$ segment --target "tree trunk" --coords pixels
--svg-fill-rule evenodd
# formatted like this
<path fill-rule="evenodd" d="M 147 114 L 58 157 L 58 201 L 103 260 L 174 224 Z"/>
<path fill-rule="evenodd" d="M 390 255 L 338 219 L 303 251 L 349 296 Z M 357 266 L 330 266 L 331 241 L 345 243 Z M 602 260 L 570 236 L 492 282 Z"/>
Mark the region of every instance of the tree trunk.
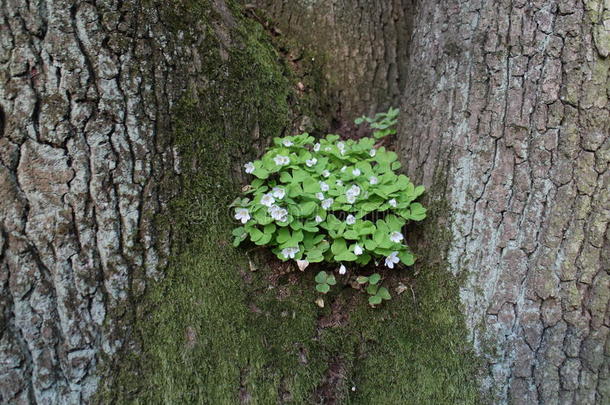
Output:
<path fill-rule="evenodd" d="M 607 403 L 610 399 L 610 328 L 609 133 L 610 6 L 599 1 L 504 2 L 464 1 L 295 1 L 259 0 L 242 8 L 223 0 L 170 3 L 138 0 L 97 2 L 3 0 L 0 6 L 0 332 L 0 403 L 164 402 L 169 403 Z M 402 111 L 398 142 L 407 174 L 428 186 L 429 219 L 409 239 L 419 257 L 413 271 L 395 276 L 410 289 L 375 312 L 348 289 L 329 296 L 326 309 L 315 308 L 312 273 L 294 273 L 229 245 L 231 224 L 225 208 L 238 192 L 242 179 L 236 170 L 272 138 L 297 128 L 308 131 L 321 108 L 337 122 L 397 105 Z M 478 363 L 483 362 L 483 378 L 477 379 Z M 267 35 L 285 56 L 282 61 Z M 317 93 L 329 93 L 322 105 Z"/>
<path fill-rule="evenodd" d="M 465 275 L 460 294 L 471 338 L 488 365 L 484 385 L 500 403 L 551 403 L 598 404 L 610 402 L 609 304 L 610 292 L 609 219 L 610 105 L 609 100 L 610 6 L 600 1 L 502 2 L 419 2 L 408 64 L 408 81 L 403 100 L 405 119 L 400 138 L 408 173 L 428 185 L 442 181 L 449 204 L 453 241 L 447 258 L 451 272 Z"/>
<path fill-rule="evenodd" d="M 300 45 L 315 52 L 322 60 L 325 67 L 324 72 L 329 83 L 334 103 L 330 106 L 336 119 L 353 120 L 355 116 L 374 113 L 398 106 L 408 80 L 406 73 L 410 49 L 409 42 L 413 24 L 414 0 L 369 1 L 355 0 L 294 1 L 288 0 L 257 0 L 256 3 L 270 16 L 281 32 L 298 40 Z"/>

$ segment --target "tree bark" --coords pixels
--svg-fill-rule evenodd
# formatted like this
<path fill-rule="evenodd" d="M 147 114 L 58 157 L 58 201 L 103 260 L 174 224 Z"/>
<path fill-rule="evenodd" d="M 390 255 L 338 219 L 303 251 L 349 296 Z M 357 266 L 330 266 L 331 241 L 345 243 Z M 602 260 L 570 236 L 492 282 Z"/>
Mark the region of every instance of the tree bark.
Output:
<path fill-rule="evenodd" d="M 113 1 L 98 4 L 76 1 L 2 1 L 0 5 L 0 107 L 3 124 L 0 136 L 0 217 L 1 223 L 0 252 L 0 403 L 80 403 L 89 399 L 101 381 L 97 367 L 103 357 L 112 357 L 124 345 L 126 332 L 133 317 L 132 303 L 145 289 L 149 280 L 158 279 L 166 256 L 167 237 L 153 232 L 153 216 L 160 211 L 166 199 L 161 191 L 161 177 L 173 173 L 174 157 L 165 137 L 170 106 L 182 92 L 189 72 L 179 63 L 188 52 L 179 45 L 158 7 L 149 3 Z"/>
<path fill-rule="evenodd" d="M 466 276 L 460 293 L 469 330 L 476 349 L 485 359 L 488 371 L 483 386 L 492 393 L 496 403 L 599 404 L 610 402 L 609 303 L 610 294 L 609 193 L 610 178 L 609 27 L 610 5 L 600 1 L 498 1 L 418 2 L 403 103 L 406 117 L 400 133 L 401 149 L 410 174 L 427 185 L 444 184 L 444 196 L 449 202 L 453 241 L 447 258 L 451 272 Z"/>
<path fill-rule="evenodd" d="M 256 0 L 256 4 L 270 16 L 274 24 L 278 25 L 283 34 L 298 39 L 299 45 L 313 51 L 322 59 L 326 78 L 330 84 L 328 89 L 334 103 L 330 107 L 336 119 L 352 120 L 361 114 L 373 114 L 399 104 L 408 80 L 406 73 L 410 49 L 409 44 L 413 23 L 414 0 L 369 1 L 339 0 L 309 1 L 274 0 Z"/>

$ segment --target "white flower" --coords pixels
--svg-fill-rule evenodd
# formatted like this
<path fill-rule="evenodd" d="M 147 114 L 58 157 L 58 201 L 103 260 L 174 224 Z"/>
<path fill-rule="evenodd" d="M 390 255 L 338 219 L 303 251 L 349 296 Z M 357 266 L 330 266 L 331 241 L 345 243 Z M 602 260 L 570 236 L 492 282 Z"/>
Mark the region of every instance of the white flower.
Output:
<path fill-rule="evenodd" d="M 345 171 L 347 168 L 347 166 L 343 166 L 340 170 L 341 172 L 345 172 Z"/>
<path fill-rule="evenodd" d="M 392 199 L 388 201 L 389 205 L 395 208 L 397 205 L 397 203 L 395 199 Z"/>
<path fill-rule="evenodd" d="M 362 173 L 361 172 L 360 170 L 356 168 L 357 169 L 354 169 L 353 168 L 352 173 L 354 176 L 358 176 Z"/>
<path fill-rule="evenodd" d="M 346 194 L 346 199 L 349 204 L 351 204 L 355 203 L 356 199 L 356 196 L 350 194 Z"/>
<path fill-rule="evenodd" d="M 340 275 L 344 275 L 345 274 L 347 270 L 345 266 L 342 263 L 339 269 L 339 273 Z"/>
<path fill-rule="evenodd" d="M 324 192 L 325 192 L 329 190 L 329 185 L 326 183 L 321 181 L 320 183 L 319 181 L 320 189 Z"/>
<path fill-rule="evenodd" d="M 268 207 L 270 207 L 275 203 L 275 199 L 270 192 L 262 196 L 261 201 L 260 201 L 262 205 L 264 205 Z"/>
<path fill-rule="evenodd" d="M 284 165 L 288 165 L 290 162 L 290 158 L 287 156 L 278 155 L 273 158 L 273 159 L 276 164 L 276 165 L 280 166 Z"/>
<path fill-rule="evenodd" d="M 272 218 L 278 221 L 282 222 L 286 222 L 288 218 L 287 217 L 288 213 L 287 210 L 276 205 L 272 205 L 268 210 Z"/>
<path fill-rule="evenodd" d="M 340 180 L 337 180 L 336 182 L 336 186 L 342 186 L 343 184 L 344 183 Z"/>
<path fill-rule="evenodd" d="M 272 190 L 272 196 L 278 199 L 283 199 L 285 195 L 285 189 L 278 187 L 274 187 Z"/>
<path fill-rule="evenodd" d="M 323 176 L 327 178 L 330 176 L 330 172 L 328 170 L 324 170 L 322 173 L 322 177 Z"/>
<path fill-rule="evenodd" d="M 354 247 L 354 249 L 353 253 L 357 256 L 362 255 L 363 253 L 363 249 L 357 243 Z"/>
<path fill-rule="evenodd" d="M 324 221 L 323 220 L 319 215 L 315 217 L 315 221 L 316 223 L 320 223 Z"/>
<path fill-rule="evenodd" d="M 352 225 L 356 222 L 356 218 L 352 215 L 351 214 L 347 216 L 346 220 L 346 224 L 351 225 Z"/>
<path fill-rule="evenodd" d="M 389 268 L 392 269 L 394 268 L 394 264 L 396 264 L 399 262 L 399 258 L 397 257 L 398 253 L 399 252 L 395 251 L 390 254 L 390 255 L 386 257 L 385 261 L 385 265 Z"/>
<path fill-rule="evenodd" d="M 400 243 L 404 238 L 403 234 L 401 232 L 395 231 L 390 234 L 390 240 L 395 243 Z"/>
<path fill-rule="evenodd" d="M 240 220 L 242 224 L 244 224 L 251 218 L 248 209 L 244 208 L 236 208 L 235 211 L 235 219 Z"/>
<path fill-rule="evenodd" d="M 325 200 L 323 199 L 325 198 L 323 193 L 321 192 L 317 192 L 315 195 L 317 199 L 321 200 Z"/>
<path fill-rule="evenodd" d="M 378 183 L 378 178 L 374 176 L 371 176 L 369 179 L 371 185 L 374 185 Z"/>
<path fill-rule="evenodd" d="M 255 169 L 255 167 L 253 163 L 252 162 L 248 162 L 244 165 L 245 171 L 246 173 L 251 174 Z"/>
<path fill-rule="evenodd" d="M 374 148 L 370 150 L 369 154 L 372 158 L 373 157 L 376 155 L 376 148 L 375 150 Z"/>
<path fill-rule="evenodd" d="M 284 141 L 282 142 L 284 146 L 288 147 L 293 146 L 293 142 L 291 140 L 285 139 L 286 140 L 282 140 Z"/>
<path fill-rule="evenodd" d="M 317 160 L 314 156 L 314 158 L 306 160 L 306 165 L 309 167 L 313 167 L 317 162 Z"/>
<path fill-rule="evenodd" d="M 344 149 L 345 147 L 345 143 L 340 141 L 340 142 L 337 143 L 338 150 L 339 149 Z"/>
<path fill-rule="evenodd" d="M 282 249 L 282 255 L 287 258 L 294 259 L 295 255 L 299 252 L 300 249 L 297 247 L 290 247 Z"/>
<path fill-rule="evenodd" d="M 313 148 L 314 151 L 317 152 L 320 150 L 320 145 L 321 147 L 320 143 L 316 143 Z"/>
<path fill-rule="evenodd" d="M 328 198 L 324 200 L 323 200 L 321 204 L 322 208 L 325 210 L 329 209 L 332 205 L 334 201 L 332 198 Z"/>
<path fill-rule="evenodd" d="M 360 195 L 361 191 L 360 187 L 356 185 L 352 185 L 347 191 L 346 194 L 356 196 Z"/>

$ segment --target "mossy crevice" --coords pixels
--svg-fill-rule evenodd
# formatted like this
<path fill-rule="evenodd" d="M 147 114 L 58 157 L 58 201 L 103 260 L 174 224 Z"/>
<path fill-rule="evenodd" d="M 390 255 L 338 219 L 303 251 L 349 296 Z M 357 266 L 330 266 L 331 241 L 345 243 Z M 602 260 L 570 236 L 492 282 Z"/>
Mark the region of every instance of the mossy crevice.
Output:
<path fill-rule="evenodd" d="M 442 202 L 431 204 L 432 215 L 416 234 L 421 238 L 439 238 L 420 245 L 418 265 L 404 274 L 414 290 L 395 297 L 380 309 L 370 309 L 364 295 L 349 300 L 349 321 L 334 327 L 320 327 L 319 319 L 333 311 L 328 304 L 323 310 L 315 306 L 313 270 L 298 274 L 296 283 L 289 277 L 279 277 L 276 283 L 269 283 L 270 268 L 265 260 L 259 260 L 259 270 L 252 272 L 244 249 L 235 249 L 230 245 L 231 215 L 226 207 L 237 194 L 242 180 L 239 169 L 247 157 L 254 157 L 270 138 L 293 128 L 296 114 L 316 116 L 322 98 L 313 97 L 295 107 L 294 73 L 270 43 L 263 26 L 243 16 L 238 5 L 227 3 L 234 26 L 217 28 L 227 18 L 219 11 L 195 1 L 187 23 L 181 20 L 176 24 L 204 24 L 207 35 L 199 48 L 205 79 L 192 86 L 174 110 L 174 130 L 167 141 L 177 149 L 181 162 L 180 184 L 170 177 L 167 187 L 180 190 L 159 222 L 161 232 L 172 232 L 173 248 L 164 280 L 149 287 L 139 303 L 134 341 L 140 342 L 139 350 L 125 354 L 111 391 L 104 393 L 103 402 L 231 404 L 312 403 L 333 359 L 340 361 L 344 377 L 336 388 L 335 399 L 341 403 L 477 403 L 476 360 L 465 344 L 465 332 L 458 304 L 458 284 L 435 256 L 449 244 L 448 232 L 434 227 L 447 212 Z M 348 292 L 336 289 L 326 300 Z M 319 76 L 312 72 L 312 89 Z"/>

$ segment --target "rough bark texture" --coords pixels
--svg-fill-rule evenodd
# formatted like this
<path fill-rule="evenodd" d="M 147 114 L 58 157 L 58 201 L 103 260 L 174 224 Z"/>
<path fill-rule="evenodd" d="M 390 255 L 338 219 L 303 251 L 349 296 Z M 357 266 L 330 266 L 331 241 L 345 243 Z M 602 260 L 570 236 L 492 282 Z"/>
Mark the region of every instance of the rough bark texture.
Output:
<path fill-rule="evenodd" d="M 0 107 L 4 121 L 0 140 L 0 312 L 0 403 L 77 403 L 88 400 L 98 385 L 97 367 L 101 358 L 113 356 L 123 345 L 125 334 L 134 315 L 131 304 L 145 290 L 148 279 L 158 279 L 168 235 L 155 235 L 152 226 L 153 215 L 161 210 L 160 177 L 174 168 L 172 151 L 164 142 L 170 105 L 181 94 L 187 72 L 176 74 L 176 64 L 189 53 L 176 45 L 176 39 L 153 4 L 130 1 L 85 2 L 79 1 L 2 1 L 0 5 Z"/>
<path fill-rule="evenodd" d="M 389 1 L 377 0 L 324 0 L 320 1 L 268 0 L 256 0 L 254 3 L 260 6 L 279 27 L 281 32 L 296 40 L 308 49 L 312 50 L 324 60 L 325 74 L 330 83 L 332 98 L 337 103 L 331 106 L 336 117 L 351 120 L 356 116 L 375 113 L 397 105 L 408 81 L 406 73 L 408 64 L 410 35 L 412 28 L 413 0 L 393 0 Z"/>
<path fill-rule="evenodd" d="M 601 404 L 610 402 L 610 269 L 609 218 L 610 105 L 609 101 L 610 5 L 607 1 L 422 1 L 418 3 L 410 54 L 407 86 L 403 100 L 407 119 L 401 130 L 402 152 L 410 174 L 430 185 L 443 178 L 451 211 L 453 242 L 448 257 L 451 271 L 468 276 L 460 291 L 474 345 L 487 361 L 488 375 L 484 384 L 498 403 L 531 404 Z"/>

